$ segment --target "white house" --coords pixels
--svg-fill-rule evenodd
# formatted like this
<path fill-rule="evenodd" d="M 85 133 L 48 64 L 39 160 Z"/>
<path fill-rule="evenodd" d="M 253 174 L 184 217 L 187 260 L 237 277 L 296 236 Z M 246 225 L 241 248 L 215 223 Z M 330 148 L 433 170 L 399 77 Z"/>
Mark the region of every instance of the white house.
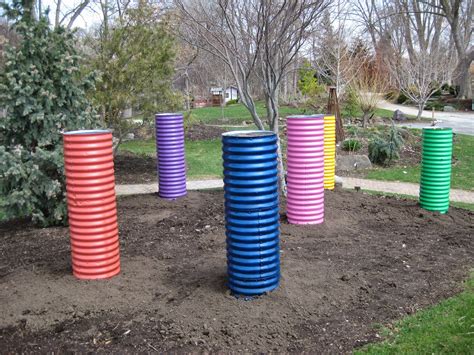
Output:
<path fill-rule="evenodd" d="M 231 100 L 235 100 L 239 98 L 239 95 L 238 88 L 234 86 L 230 86 L 225 89 L 224 103 L 226 103 Z M 223 97 L 223 88 L 221 87 L 210 87 L 210 92 L 213 97 L 219 96 Z"/>

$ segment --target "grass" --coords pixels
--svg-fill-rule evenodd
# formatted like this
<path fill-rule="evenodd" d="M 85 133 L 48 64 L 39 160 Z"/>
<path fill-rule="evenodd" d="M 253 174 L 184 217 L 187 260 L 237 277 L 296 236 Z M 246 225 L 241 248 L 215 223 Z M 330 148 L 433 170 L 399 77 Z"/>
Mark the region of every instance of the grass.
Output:
<path fill-rule="evenodd" d="M 385 192 L 371 190 L 367 190 L 363 189 L 362 191 L 369 194 L 374 195 L 385 196 L 389 196 L 399 198 L 403 198 L 407 199 L 418 200 L 418 196 L 409 195 Z M 474 204 L 461 202 L 451 201 L 450 202 L 450 206 L 464 209 L 472 211 L 474 211 Z"/>
<path fill-rule="evenodd" d="M 453 149 L 453 154 L 456 161 L 452 168 L 452 188 L 456 188 L 468 190 L 474 190 L 474 137 L 472 136 L 458 134 L 455 139 Z M 367 178 L 376 180 L 395 181 L 419 183 L 420 177 L 420 165 L 415 166 L 398 166 L 387 168 L 375 168 L 367 172 L 365 176 Z"/>
<path fill-rule="evenodd" d="M 214 139 L 212 140 L 198 141 L 186 142 L 186 160 L 189 176 L 193 178 L 204 178 L 222 176 L 223 169 L 221 156 L 222 152 L 221 143 L 220 139 Z"/>
<path fill-rule="evenodd" d="M 199 141 L 186 141 L 186 159 L 188 167 L 188 177 L 194 179 L 216 177 L 222 176 L 221 142 L 218 138 L 213 140 Z M 474 137 L 463 135 L 457 135 L 454 147 L 454 155 L 457 160 L 453 167 L 452 176 L 452 187 L 469 190 L 474 188 Z M 397 181 L 418 183 L 420 175 L 420 166 L 396 166 L 388 168 L 375 168 L 366 172 L 365 177 L 376 180 Z M 122 143 L 119 149 L 137 154 L 156 155 L 155 140 L 141 141 L 135 140 Z M 245 127 L 249 129 L 252 127 Z"/>
<path fill-rule="evenodd" d="M 455 201 L 449 203 L 454 207 L 465 209 L 469 210 L 474 212 L 474 204 L 462 202 L 453 202 Z"/>
<path fill-rule="evenodd" d="M 210 124 L 220 123 L 237 124 L 242 124 L 243 121 L 252 121 L 252 118 L 249 112 L 244 106 L 243 104 L 233 104 L 223 108 L 219 107 L 211 107 L 197 108 L 192 110 L 195 119 L 196 119 L 203 123 Z M 295 108 L 287 106 L 280 106 L 280 116 L 283 117 L 294 114 L 314 113 L 314 111 L 306 108 Z M 266 116 L 266 110 L 263 102 L 260 101 L 256 103 L 257 114 L 264 120 Z"/>
<path fill-rule="evenodd" d="M 213 177 L 218 177 L 222 176 L 222 158 L 221 143 L 219 139 L 212 139 L 214 140 L 190 141 L 185 141 L 185 148 L 186 162 L 188 169 L 188 177 L 194 179 L 203 179 Z M 120 145 L 120 150 L 127 151 L 137 154 L 155 156 L 156 152 L 156 147 L 155 140 L 149 140 L 143 141 L 135 140 L 125 142 Z"/>
<path fill-rule="evenodd" d="M 368 345 L 354 352 L 359 355 L 366 354 L 465 354 L 472 354 L 474 347 L 474 272 L 471 272 L 471 276 L 465 284 L 465 290 L 460 294 L 444 301 L 439 304 L 396 322 L 389 327 L 383 328 L 381 333 L 386 339 L 380 343 Z"/>
<path fill-rule="evenodd" d="M 195 119 L 203 123 L 211 124 L 216 123 L 242 124 L 243 121 L 252 122 L 252 117 L 246 108 L 241 104 L 234 104 L 223 108 L 219 107 L 211 107 L 197 108 L 192 110 Z M 289 115 L 300 114 L 312 114 L 317 113 L 312 109 L 303 107 L 297 108 L 286 106 L 280 106 L 280 116 L 285 117 Z M 385 109 L 377 108 L 374 115 L 384 118 L 391 119 L 393 116 L 393 111 Z M 262 119 L 264 119 L 266 115 L 266 111 L 264 103 L 259 100 L 256 104 L 257 112 Z M 415 119 L 415 116 L 407 116 L 408 119 Z M 362 114 L 360 111 L 360 117 Z"/>
<path fill-rule="evenodd" d="M 375 111 L 375 116 L 381 117 L 383 118 L 392 119 L 393 117 L 394 111 L 389 110 L 387 109 L 377 108 Z M 416 115 L 412 115 L 406 114 L 404 112 L 404 115 L 409 122 L 412 123 L 411 121 L 423 122 L 430 121 L 431 121 L 431 119 L 423 117 L 421 117 L 418 121 Z"/>
<path fill-rule="evenodd" d="M 392 119 L 393 117 L 394 111 L 386 109 L 380 108 L 376 108 L 374 112 L 374 116 L 376 117 L 380 117 L 386 119 Z M 416 120 L 416 116 L 410 115 L 405 114 L 405 116 L 409 122 L 410 121 Z M 341 111 L 342 117 L 345 117 L 349 114 L 343 110 L 345 109 L 342 106 Z M 354 114 L 358 117 L 362 117 L 362 111 L 358 110 Z M 427 119 L 423 118 L 419 121 L 421 122 Z"/>
<path fill-rule="evenodd" d="M 384 118 L 392 118 L 393 116 L 393 111 L 387 110 L 388 109 L 377 108 L 375 111 L 375 116 L 381 117 Z"/>

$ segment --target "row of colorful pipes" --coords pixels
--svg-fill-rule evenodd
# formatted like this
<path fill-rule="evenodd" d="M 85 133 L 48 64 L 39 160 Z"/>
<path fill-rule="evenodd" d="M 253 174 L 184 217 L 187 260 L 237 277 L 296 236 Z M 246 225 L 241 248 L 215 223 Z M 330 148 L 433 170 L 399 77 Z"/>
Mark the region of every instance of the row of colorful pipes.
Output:
<path fill-rule="evenodd" d="M 237 295 L 256 295 L 271 291 L 278 287 L 280 277 L 279 222 L 279 207 L 277 137 L 275 133 L 268 131 L 236 131 L 223 134 L 223 152 L 228 281 L 229 288 Z M 104 130 L 92 131 L 76 131 L 64 133 L 64 150 L 73 273 L 78 279 L 98 279 L 111 277 L 120 273 L 120 264 L 111 132 Z M 335 189 L 335 159 L 336 149 L 335 116 L 302 115 L 287 117 L 287 216 L 290 224 L 321 224 L 324 220 L 324 189 Z M 450 129 L 423 129 L 423 153 L 420 189 L 420 204 L 424 208 L 445 213 L 449 205 L 449 194 L 452 142 L 452 133 Z M 172 200 L 186 195 L 186 181 L 183 116 L 179 114 L 157 114 L 156 119 L 156 130 L 158 165 L 159 197 Z"/>

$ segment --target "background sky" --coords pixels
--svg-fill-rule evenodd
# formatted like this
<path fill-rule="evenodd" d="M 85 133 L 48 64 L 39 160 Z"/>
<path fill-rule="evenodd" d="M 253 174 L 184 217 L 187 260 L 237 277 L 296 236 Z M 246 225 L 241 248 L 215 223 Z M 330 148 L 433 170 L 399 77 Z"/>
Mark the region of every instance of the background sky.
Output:
<path fill-rule="evenodd" d="M 73 28 L 81 28 L 86 30 L 100 23 L 100 16 L 98 12 L 98 6 L 94 3 L 91 7 L 89 4 L 88 8 L 84 9 L 80 16 L 76 19 L 74 23 Z M 54 24 L 56 7 L 57 0 L 41 0 L 43 9 L 50 8 L 49 16 L 52 24 L 53 22 Z M 66 13 L 77 6 L 82 1 L 78 0 L 62 0 L 61 7 L 61 12 L 63 16 Z"/>

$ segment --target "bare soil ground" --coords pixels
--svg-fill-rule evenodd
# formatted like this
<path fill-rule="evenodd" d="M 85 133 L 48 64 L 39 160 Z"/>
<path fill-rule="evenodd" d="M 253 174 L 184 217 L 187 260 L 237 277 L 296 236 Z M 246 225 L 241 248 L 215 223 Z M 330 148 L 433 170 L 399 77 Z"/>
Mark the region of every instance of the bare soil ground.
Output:
<path fill-rule="evenodd" d="M 157 158 L 144 155 L 139 155 L 125 151 L 120 151 L 114 158 L 114 164 L 115 180 L 116 184 L 141 184 L 157 182 Z"/>
<path fill-rule="evenodd" d="M 326 194 L 326 222 L 318 226 L 288 225 L 282 208 L 281 243 L 281 285 L 275 292 L 252 299 L 236 298 L 227 291 L 223 192 L 189 192 L 185 198 L 173 202 L 161 200 L 155 195 L 130 196 L 118 199 L 122 271 L 116 278 L 99 281 L 78 281 L 71 274 L 68 228 L 38 229 L 21 222 L 0 225 L 0 348 L 4 353 L 33 352 L 197 352 L 212 351 L 342 353 L 378 339 L 377 327 L 433 304 L 460 291 L 461 283 L 474 263 L 473 212 L 452 208 L 445 216 L 419 209 L 414 201 L 377 197 L 349 191 L 337 190 Z"/>

